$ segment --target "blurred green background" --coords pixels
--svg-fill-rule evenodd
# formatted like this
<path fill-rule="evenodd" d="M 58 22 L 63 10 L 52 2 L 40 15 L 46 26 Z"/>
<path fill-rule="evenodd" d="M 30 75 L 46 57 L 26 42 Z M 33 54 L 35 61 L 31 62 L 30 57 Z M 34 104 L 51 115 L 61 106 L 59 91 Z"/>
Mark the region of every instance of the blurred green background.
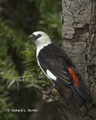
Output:
<path fill-rule="evenodd" d="M 61 4 L 61 0 L 0 0 L 0 120 L 29 120 L 30 113 L 21 113 L 7 112 L 8 109 L 20 109 L 35 108 L 36 103 L 42 99 L 42 95 L 41 91 L 45 85 L 49 82 L 40 70 L 37 64 L 35 56 L 35 47 L 31 40 L 30 42 L 28 39 L 28 35 L 35 31 L 43 31 L 47 33 L 55 43 L 56 44 L 60 45 L 61 35 Z"/>

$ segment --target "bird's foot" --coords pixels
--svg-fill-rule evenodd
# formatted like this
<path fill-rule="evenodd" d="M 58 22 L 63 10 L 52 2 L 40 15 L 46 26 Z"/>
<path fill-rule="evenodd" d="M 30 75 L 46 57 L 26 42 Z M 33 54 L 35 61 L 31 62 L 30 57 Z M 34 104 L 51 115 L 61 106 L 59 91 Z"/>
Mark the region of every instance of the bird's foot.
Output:
<path fill-rule="evenodd" d="M 55 83 L 53 83 L 53 86 L 51 88 L 47 87 L 48 90 L 41 91 L 44 92 L 42 93 L 46 95 L 50 94 L 55 86 Z"/>

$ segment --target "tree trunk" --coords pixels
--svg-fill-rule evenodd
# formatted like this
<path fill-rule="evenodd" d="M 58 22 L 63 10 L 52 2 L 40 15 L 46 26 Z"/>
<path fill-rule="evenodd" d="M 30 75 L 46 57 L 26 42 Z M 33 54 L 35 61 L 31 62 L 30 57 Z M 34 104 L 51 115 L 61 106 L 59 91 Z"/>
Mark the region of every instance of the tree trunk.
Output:
<path fill-rule="evenodd" d="M 76 67 L 78 72 L 79 72 L 82 77 L 83 81 L 83 83 L 85 86 L 92 99 L 92 102 L 86 105 L 87 106 L 80 107 L 76 102 L 70 90 L 69 89 L 63 94 L 62 94 L 54 89 L 51 94 L 51 96 L 46 96 L 45 94 L 43 98 L 47 100 L 48 102 L 50 101 L 56 104 L 59 111 L 61 115 L 61 119 L 64 120 L 96 120 L 96 76 L 96 32 L 96 1 L 94 0 L 62 0 L 62 16 L 63 32 L 62 36 L 63 38 L 63 42 L 62 44 L 63 48 L 68 55 L 70 56 Z M 67 102 L 69 104 L 66 104 L 66 100 Z M 65 99 L 65 104 L 64 102 Z"/>

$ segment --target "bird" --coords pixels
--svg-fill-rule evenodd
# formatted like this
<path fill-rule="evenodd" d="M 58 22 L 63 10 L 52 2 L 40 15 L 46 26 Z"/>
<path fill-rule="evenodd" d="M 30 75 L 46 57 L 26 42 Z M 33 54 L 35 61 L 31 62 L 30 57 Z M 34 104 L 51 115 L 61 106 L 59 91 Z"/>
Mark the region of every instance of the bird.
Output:
<path fill-rule="evenodd" d="M 80 106 L 84 105 L 92 100 L 85 88 L 82 84 L 80 80 L 81 79 L 79 75 L 77 74 L 76 69 L 70 57 L 66 54 L 64 50 L 53 44 L 53 43 L 49 36 L 44 32 L 40 31 L 35 31 L 37 32 L 33 32 L 29 37 L 34 43 L 36 47 L 36 56 L 38 65 L 43 72 L 47 77 L 49 79 L 56 85 L 60 87 L 63 91 L 64 87 L 66 87 L 72 90 L 72 92 L 75 97 L 77 101 Z"/>

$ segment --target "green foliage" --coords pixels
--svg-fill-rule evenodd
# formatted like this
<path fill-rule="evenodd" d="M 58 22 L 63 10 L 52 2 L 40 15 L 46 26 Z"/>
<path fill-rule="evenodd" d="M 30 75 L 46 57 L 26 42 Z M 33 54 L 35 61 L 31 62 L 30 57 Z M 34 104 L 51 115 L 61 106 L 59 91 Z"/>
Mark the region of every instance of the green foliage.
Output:
<path fill-rule="evenodd" d="M 6 120 L 13 120 L 11 119 L 17 120 L 17 117 L 12 113 L 6 113 L 5 111 L 10 108 L 11 108 L 11 105 L 9 101 L 10 97 L 9 96 L 9 90 L 8 92 L 7 88 L 10 88 L 13 84 L 14 83 L 20 80 L 18 71 L 16 69 L 16 65 L 14 63 L 12 56 L 14 52 L 15 49 L 15 53 L 18 54 L 19 58 L 21 56 L 22 52 L 26 47 L 26 42 L 24 40 L 28 39 L 27 38 L 25 34 L 20 30 L 18 31 L 11 28 L 5 25 L 5 23 L 0 20 L 0 119 L 3 120 L 3 119 Z"/>
<path fill-rule="evenodd" d="M 17 4 L 16 9 L 13 10 L 11 14 L 9 14 L 10 19 L 6 21 L 7 23 L 8 24 L 15 28 L 20 29 L 22 28 L 25 32 L 29 34 L 30 33 L 33 31 L 34 31 L 38 30 L 36 29 L 38 25 L 39 16 L 39 12 L 37 11 L 40 9 L 36 9 L 36 1 L 34 0 L 17 0 L 17 1 L 15 0 L 16 3 Z M 12 1 L 11 2 L 11 3 L 14 8 L 14 0 Z"/>
<path fill-rule="evenodd" d="M 19 76 L 17 69 L 16 71 L 16 67 L 13 61 L 12 56 L 14 54 L 14 50 L 15 50 L 15 54 L 19 55 L 17 56 L 20 57 L 22 52 L 26 47 L 26 43 L 27 37 L 24 33 L 25 32 L 15 30 L 7 26 L 1 21 L 0 24 L 0 69 L 1 67 L 0 72 L 0 74 L 2 78 L 3 79 L 9 81 L 9 82 L 14 81 L 18 81 L 19 79 L 18 75 Z"/>
<path fill-rule="evenodd" d="M 5 84 L 3 80 L 0 80 L 0 120 L 19 120 L 19 119 L 15 114 L 10 112 L 10 113 L 6 110 L 13 108 L 12 106 L 13 104 L 10 100 L 9 93 L 6 89 L 6 88 Z"/>
<path fill-rule="evenodd" d="M 14 80 L 16 80 L 17 82 L 18 78 L 17 75 L 18 77 L 18 73 L 15 69 L 15 67 L 13 63 L 10 55 L 8 55 L 8 49 L 7 42 L 8 44 L 8 39 L 10 32 L 8 35 L 8 31 L 9 31 L 11 30 L 7 28 L 9 27 L 4 26 L 4 25 L 1 21 L 0 24 L 0 29 L 1 27 L 0 32 L 0 36 L 1 34 L 0 39 L 0 72 L 1 78 L 5 80 L 5 79 L 9 81 Z M 7 36 L 6 34 L 7 32 Z"/>

